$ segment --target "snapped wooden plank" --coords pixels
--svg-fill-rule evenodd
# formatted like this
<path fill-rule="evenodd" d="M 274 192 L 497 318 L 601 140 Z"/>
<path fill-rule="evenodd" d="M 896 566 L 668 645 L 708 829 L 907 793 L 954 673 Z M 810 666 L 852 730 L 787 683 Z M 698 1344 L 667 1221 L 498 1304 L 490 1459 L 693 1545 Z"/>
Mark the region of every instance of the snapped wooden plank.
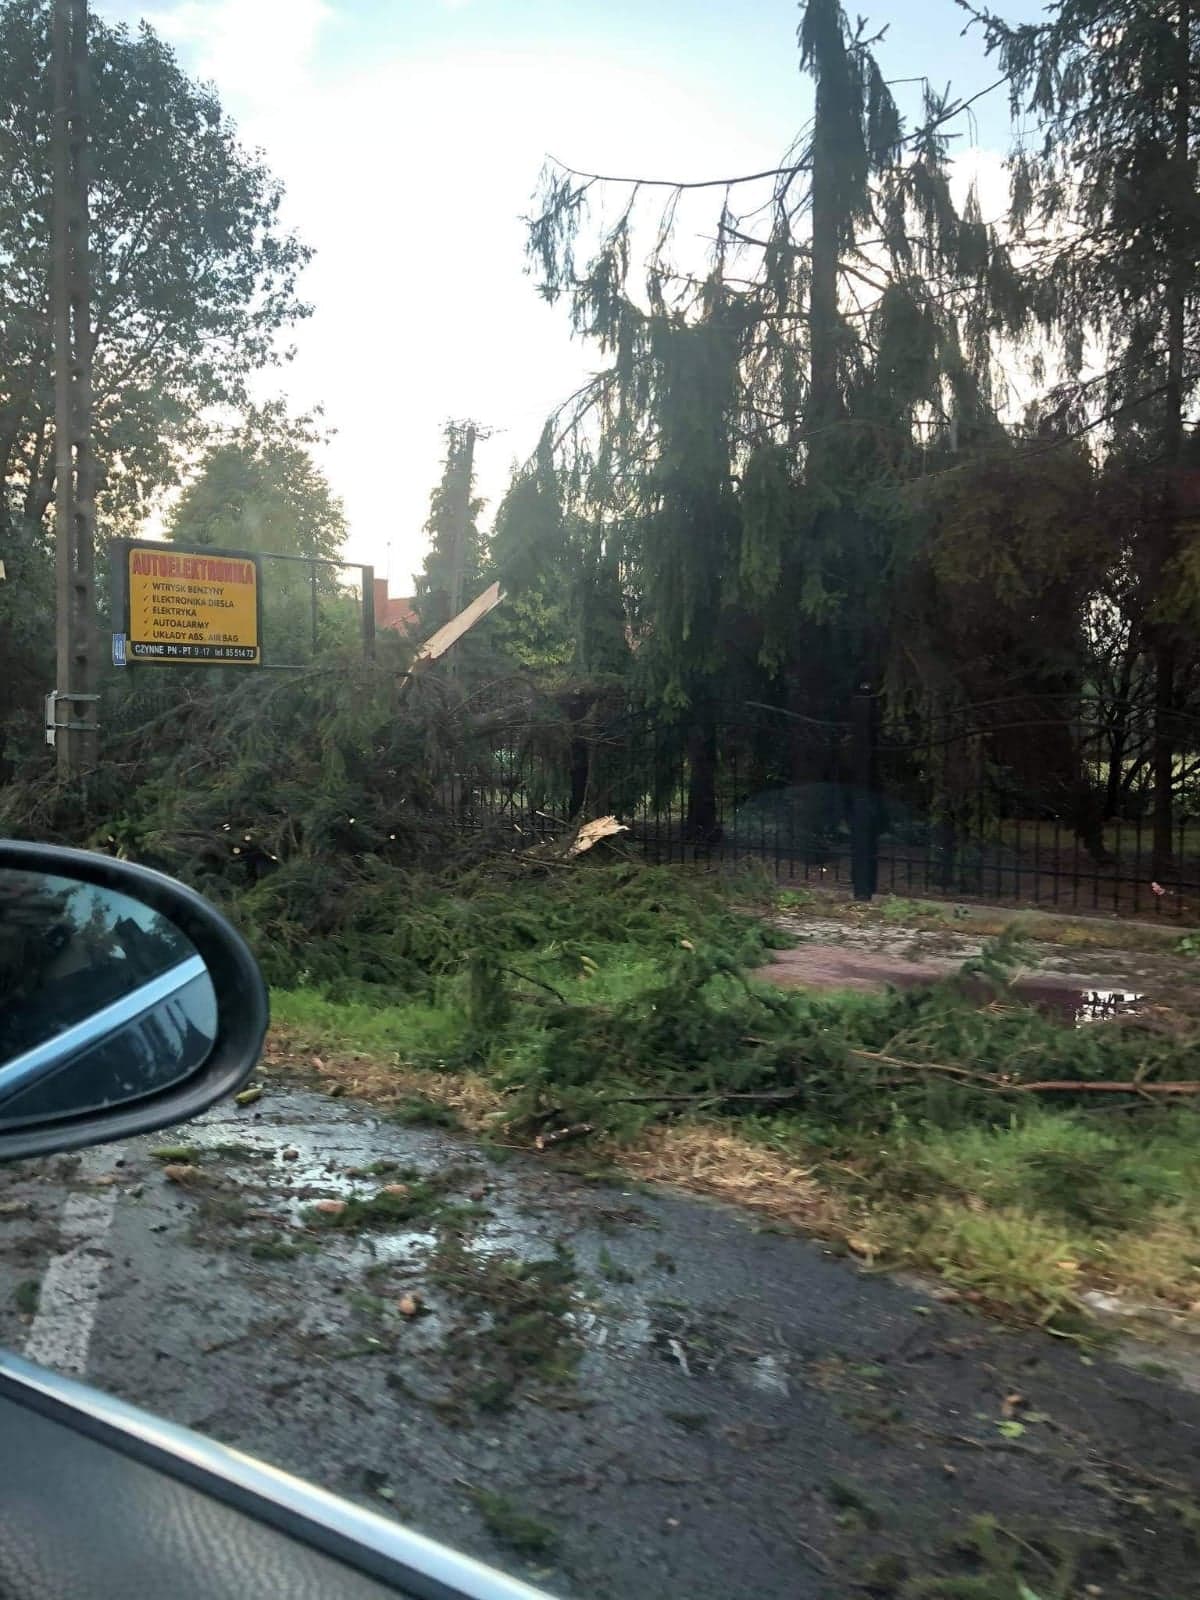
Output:
<path fill-rule="evenodd" d="M 485 616 L 498 606 L 505 597 L 497 581 L 491 585 L 457 615 L 439 629 L 420 646 L 413 661 L 414 667 L 426 661 L 435 661 Z"/>

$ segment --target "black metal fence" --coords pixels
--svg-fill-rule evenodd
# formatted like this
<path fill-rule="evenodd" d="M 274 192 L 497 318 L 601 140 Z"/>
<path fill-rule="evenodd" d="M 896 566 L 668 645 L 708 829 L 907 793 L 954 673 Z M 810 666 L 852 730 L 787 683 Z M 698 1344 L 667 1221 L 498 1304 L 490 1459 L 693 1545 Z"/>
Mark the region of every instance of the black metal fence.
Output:
<path fill-rule="evenodd" d="M 627 841 L 656 861 L 757 861 L 783 880 L 843 885 L 857 895 L 939 896 L 1200 920 L 1200 718 L 1172 717 L 1170 816 L 1156 810 L 1153 707 L 1140 703 L 1102 703 L 1079 696 L 1016 698 L 972 706 L 890 705 L 881 697 L 863 694 L 832 721 L 755 703 L 672 722 L 643 716 L 532 720 L 462 768 L 439 775 L 440 798 L 464 827 L 499 829 L 515 849 L 564 833 L 581 817 L 613 812 L 628 828 Z"/>
<path fill-rule="evenodd" d="M 1018 698 L 895 719 L 881 726 L 876 744 L 874 789 L 878 797 L 877 855 L 880 886 L 896 893 L 928 893 L 1119 913 L 1200 917 L 1200 720 L 1180 715 L 1171 717 L 1169 808 L 1156 807 L 1154 710 L 1151 704 L 1063 697 Z"/>

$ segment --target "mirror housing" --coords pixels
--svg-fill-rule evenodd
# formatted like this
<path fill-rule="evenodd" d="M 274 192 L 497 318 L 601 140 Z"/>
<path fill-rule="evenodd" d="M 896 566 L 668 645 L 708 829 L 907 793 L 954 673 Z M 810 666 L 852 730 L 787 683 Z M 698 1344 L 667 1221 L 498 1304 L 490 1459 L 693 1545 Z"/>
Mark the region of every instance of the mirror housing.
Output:
<path fill-rule="evenodd" d="M 254 958 L 240 934 L 201 896 L 164 874 L 98 854 L 59 847 L 0 841 L 0 885 L 7 875 L 35 875 L 108 893 L 169 923 L 167 944 L 179 935 L 176 963 L 149 982 L 128 985 L 119 1002 L 95 1002 L 84 1017 L 76 1016 L 20 1057 L 42 1074 L 31 1086 L 70 1066 L 73 1049 L 99 1048 L 104 1038 L 88 1039 L 88 1026 L 111 1013 L 121 1016 L 109 1038 L 140 1028 L 163 1005 L 182 1006 L 181 996 L 203 990 L 204 1028 L 191 1031 L 188 1053 L 181 1052 L 174 1078 L 167 1084 L 73 1112 L 69 1105 L 43 1114 L 25 1112 L 6 1128 L 0 1099 L 0 1161 L 27 1158 L 122 1139 L 191 1119 L 244 1083 L 260 1056 L 269 1017 L 267 990 Z M 4 927 L 5 907 L 0 897 L 0 932 Z M 15 1002 L 0 993 L 0 1009 Z M 0 1089 L 6 1062 L 0 1057 Z"/>

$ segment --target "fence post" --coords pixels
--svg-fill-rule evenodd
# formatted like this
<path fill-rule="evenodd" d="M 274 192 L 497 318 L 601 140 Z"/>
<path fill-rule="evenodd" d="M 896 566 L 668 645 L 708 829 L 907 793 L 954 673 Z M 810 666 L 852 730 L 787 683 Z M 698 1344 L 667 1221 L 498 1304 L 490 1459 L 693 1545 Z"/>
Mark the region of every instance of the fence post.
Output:
<path fill-rule="evenodd" d="M 851 870 L 852 892 L 856 900 L 870 900 L 876 891 L 878 879 L 878 847 L 876 817 L 876 719 L 877 701 L 868 684 L 860 683 L 852 699 L 851 736 L 852 801 L 851 806 Z"/>

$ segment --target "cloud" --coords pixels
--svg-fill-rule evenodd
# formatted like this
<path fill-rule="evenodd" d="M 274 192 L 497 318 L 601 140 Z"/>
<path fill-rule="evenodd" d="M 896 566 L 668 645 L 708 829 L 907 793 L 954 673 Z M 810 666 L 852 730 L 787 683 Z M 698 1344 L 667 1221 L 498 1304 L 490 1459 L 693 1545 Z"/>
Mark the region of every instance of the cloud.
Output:
<path fill-rule="evenodd" d="M 385 568 L 390 550 L 394 590 L 400 593 L 421 564 L 430 491 L 440 472 L 443 421 L 467 415 L 499 431 L 477 451 L 480 491 L 494 509 L 506 486 L 509 464 L 530 454 L 549 411 L 577 388 L 599 361 L 595 351 L 571 341 L 565 307 L 546 307 L 524 270 L 524 214 L 548 149 L 584 165 L 701 177 L 771 165 L 778 140 L 647 67 L 570 53 L 481 51 L 389 60 L 321 84 L 306 101 L 278 107 L 254 131 L 288 190 L 286 218 L 318 250 L 302 286 L 317 311 L 297 333 L 295 363 L 263 380 L 268 389 L 283 383 L 297 408 L 322 403 L 338 433 L 322 458 L 335 488 L 346 500 L 354 556 Z M 703 221 L 708 232 L 720 199 L 707 194 Z"/>
<path fill-rule="evenodd" d="M 297 412 L 321 404 L 337 435 L 318 457 L 349 513 L 349 555 L 391 572 L 394 592 L 404 592 L 423 559 L 429 493 L 441 470 L 443 421 L 471 416 L 497 432 L 477 450 L 478 484 L 492 512 L 505 489 L 510 465 L 533 451 L 543 421 L 600 363 L 595 349 L 570 341 L 565 307 L 544 305 L 524 270 L 524 214 L 547 151 L 586 169 L 695 179 L 772 167 L 808 110 L 807 88 L 786 104 L 718 96 L 667 59 L 546 44 L 522 49 L 472 48 L 468 29 L 439 45 L 382 29 L 378 54 L 368 54 L 349 0 L 155 0 L 151 23 L 178 50 L 184 70 L 213 80 L 223 102 L 286 186 L 285 219 L 317 253 L 300 286 L 315 315 L 293 332 L 296 360 L 255 380 L 259 399 L 283 393 Z M 1006 187 L 1001 156 L 988 149 L 966 148 L 956 158 L 952 188 L 960 203 L 974 178 L 985 219 L 1003 214 Z M 680 209 L 678 260 L 693 270 L 703 263 L 721 191 L 703 190 Z M 477 10 L 477 0 L 409 0 L 414 11 Z M 133 18 L 143 0 L 95 0 L 106 16 Z"/>
<path fill-rule="evenodd" d="M 147 12 L 147 19 L 162 37 L 186 55 L 189 64 L 200 77 L 213 80 L 225 98 L 235 102 L 235 110 L 285 103 L 305 87 L 321 27 L 334 17 L 327 0 L 184 0 L 170 9 Z"/>
<path fill-rule="evenodd" d="M 543 420 L 600 364 L 596 350 L 570 340 L 567 308 L 546 306 L 525 272 L 523 215 L 547 152 L 590 169 L 696 180 L 772 167 L 808 108 L 804 99 L 781 106 L 722 97 L 681 76 L 669 60 L 549 45 L 521 50 L 390 42 L 374 59 L 336 32 L 349 9 L 327 0 L 158 0 L 153 25 L 176 47 L 185 70 L 211 78 L 249 143 L 260 146 L 287 190 L 284 218 L 317 252 L 300 285 L 315 314 L 293 332 L 296 360 L 255 380 L 257 398 L 284 393 L 296 412 L 320 404 L 337 435 L 318 457 L 349 514 L 348 555 L 391 572 L 394 593 L 404 592 L 423 559 L 430 490 L 441 471 L 443 421 L 471 416 L 497 432 L 477 450 L 478 485 L 492 512 L 505 489 L 510 465 L 533 451 Z M 680 213 L 680 264 L 701 267 L 722 192 L 703 190 Z M 139 0 L 97 0 L 109 16 Z"/>
<path fill-rule="evenodd" d="M 970 187 L 975 188 L 981 214 L 986 223 L 1002 223 L 1008 212 L 1010 197 L 1010 179 L 1005 152 L 973 145 L 954 154 L 951 170 L 951 191 L 956 204 L 964 204 Z"/>

